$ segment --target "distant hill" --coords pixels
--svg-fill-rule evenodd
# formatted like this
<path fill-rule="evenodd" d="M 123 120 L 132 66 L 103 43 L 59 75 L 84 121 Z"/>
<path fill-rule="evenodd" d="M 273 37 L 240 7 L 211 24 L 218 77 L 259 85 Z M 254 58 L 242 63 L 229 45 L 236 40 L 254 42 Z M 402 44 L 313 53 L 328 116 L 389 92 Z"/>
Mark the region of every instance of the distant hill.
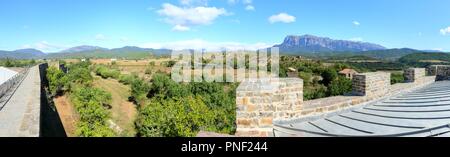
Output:
<path fill-rule="evenodd" d="M 81 46 L 73 47 L 59 52 L 62 53 L 73 53 L 80 52 L 93 51 L 97 51 L 108 50 L 108 49 L 96 46 L 83 45 Z"/>
<path fill-rule="evenodd" d="M 32 59 L 42 57 L 46 55 L 44 52 L 34 49 L 19 49 L 21 50 L 9 51 L 1 51 L 0 49 L 0 58 L 7 58 L 24 59 Z"/>
<path fill-rule="evenodd" d="M 280 53 L 285 54 L 293 54 L 312 53 L 335 52 L 359 52 L 364 51 L 381 50 L 385 50 L 386 48 L 380 45 L 370 43 L 341 40 L 334 40 L 329 38 L 323 37 L 319 37 L 310 35 L 297 36 L 291 35 L 286 37 L 282 43 L 278 45 L 273 45 L 280 48 Z"/>
<path fill-rule="evenodd" d="M 415 54 L 410 54 L 403 57 L 399 59 L 400 62 L 407 63 L 421 63 L 419 62 L 426 63 L 437 63 L 446 62 L 450 62 L 450 54 L 446 53 L 413 53 Z"/>
<path fill-rule="evenodd" d="M 117 58 L 136 59 L 147 58 L 151 56 L 153 56 L 170 55 L 171 51 L 172 50 L 161 49 L 157 49 L 143 48 L 131 46 L 126 46 L 121 48 L 109 49 L 97 47 L 90 46 L 88 47 L 82 47 L 85 51 L 81 51 L 80 47 L 75 48 L 70 51 L 66 51 L 59 53 L 49 53 L 45 58 L 53 59 L 56 58 Z M 78 51 L 73 51 L 73 50 L 77 50 Z"/>
<path fill-rule="evenodd" d="M 403 48 L 401 49 L 390 49 L 382 50 L 366 51 L 357 53 L 353 53 L 355 54 L 362 55 L 375 58 L 387 60 L 397 60 L 404 56 L 411 54 L 420 53 L 427 53 L 422 51 L 407 48 Z"/>
<path fill-rule="evenodd" d="M 0 51 L 0 58 L 28 59 L 48 59 L 71 58 L 117 58 L 136 59 L 147 58 L 150 56 L 170 56 L 172 50 L 164 49 L 156 49 L 142 48 L 130 46 L 122 47 L 123 48 L 108 49 L 95 46 L 88 46 L 79 46 L 71 48 L 55 53 L 45 53 L 41 51 L 34 49 L 24 49 L 12 51 Z"/>

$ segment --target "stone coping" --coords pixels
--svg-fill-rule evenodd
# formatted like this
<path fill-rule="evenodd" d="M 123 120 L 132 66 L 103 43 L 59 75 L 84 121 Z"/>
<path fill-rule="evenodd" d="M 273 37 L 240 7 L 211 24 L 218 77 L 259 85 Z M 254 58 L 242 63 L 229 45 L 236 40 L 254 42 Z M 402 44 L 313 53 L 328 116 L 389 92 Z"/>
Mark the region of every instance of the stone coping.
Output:
<path fill-rule="evenodd" d="M 435 82 L 435 76 L 428 76 L 422 78 L 418 82 L 412 83 L 400 83 L 392 85 L 391 86 L 388 94 L 381 96 L 375 96 L 371 97 L 367 96 L 350 96 L 352 95 L 344 96 L 337 96 L 325 98 L 306 101 L 304 102 L 301 114 L 300 119 L 310 116 L 315 116 L 333 112 L 341 110 L 345 110 L 349 108 L 353 107 L 357 105 L 360 106 L 364 104 L 369 102 L 382 100 L 392 96 L 405 93 L 425 86 Z"/>

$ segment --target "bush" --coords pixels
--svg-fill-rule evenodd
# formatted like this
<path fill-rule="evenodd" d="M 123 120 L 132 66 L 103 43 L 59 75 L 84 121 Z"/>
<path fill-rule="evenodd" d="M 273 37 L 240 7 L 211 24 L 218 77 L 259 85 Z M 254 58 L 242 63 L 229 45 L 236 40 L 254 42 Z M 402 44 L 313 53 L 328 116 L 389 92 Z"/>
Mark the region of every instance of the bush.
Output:
<path fill-rule="evenodd" d="M 172 80 L 169 76 L 162 74 L 155 74 L 152 78 L 152 85 L 150 89 L 149 96 L 152 97 L 160 97 L 164 99 L 166 98 L 170 98 L 183 97 L 187 95 L 190 93 L 187 87 L 177 83 Z"/>
<path fill-rule="evenodd" d="M 64 85 L 65 86 L 68 79 L 62 71 L 57 68 L 52 66 L 47 69 L 47 73 L 46 75 L 49 85 L 49 91 L 53 94 L 55 95 L 62 94 L 60 93 L 63 92 Z"/>
<path fill-rule="evenodd" d="M 337 72 L 333 69 L 328 69 L 324 70 L 321 74 L 321 75 L 323 78 L 322 83 L 326 86 L 327 86 L 338 77 L 338 76 Z"/>
<path fill-rule="evenodd" d="M 201 99 L 200 97 L 189 97 L 185 99 L 180 99 L 162 100 L 152 99 L 148 105 L 141 109 L 136 121 L 136 128 L 139 136 L 144 137 L 194 137 L 201 129 L 205 129 L 212 124 L 213 114 L 207 107 Z"/>
<path fill-rule="evenodd" d="M 401 83 L 405 82 L 405 79 L 402 73 L 398 73 L 398 72 L 396 73 L 391 73 L 391 84 L 394 84 Z"/>
<path fill-rule="evenodd" d="M 120 71 L 115 69 L 111 69 L 105 66 L 97 66 L 95 70 L 95 73 L 99 76 L 100 76 L 105 79 L 111 78 L 116 79 L 118 79 L 120 75 Z"/>
<path fill-rule="evenodd" d="M 132 84 L 135 79 L 139 79 L 137 75 L 133 74 L 129 75 L 125 74 L 121 75 L 119 77 L 119 82 L 123 84 L 128 85 Z"/>
<path fill-rule="evenodd" d="M 134 79 L 131 84 L 131 99 L 137 103 L 138 105 L 143 104 L 144 104 L 146 99 L 147 99 L 148 92 L 150 91 L 150 85 L 143 80 L 141 79 Z"/>
<path fill-rule="evenodd" d="M 338 77 L 338 79 L 332 81 L 328 88 L 329 94 L 330 96 L 334 96 L 341 95 L 348 93 L 352 91 L 352 80 L 348 79 L 344 77 Z"/>
<path fill-rule="evenodd" d="M 150 75 L 153 73 L 153 67 L 149 66 L 147 68 L 146 66 L 145 73 L 145 74 Z"/>
<path fill-rule="evenodd" d="M 80 116 L 80 121 L 77 126 L 76 135 L 83 137 L 103 137 L 114 136 L 113 130 L 108 127 L 107 121 L 110 117 L 109 111 L 105 109 L 105 106 L 111 102 L 111 94 L 97 88 L 87 87 L 76 87 L 71 96 L 74 105 L 76 110 Z"/>

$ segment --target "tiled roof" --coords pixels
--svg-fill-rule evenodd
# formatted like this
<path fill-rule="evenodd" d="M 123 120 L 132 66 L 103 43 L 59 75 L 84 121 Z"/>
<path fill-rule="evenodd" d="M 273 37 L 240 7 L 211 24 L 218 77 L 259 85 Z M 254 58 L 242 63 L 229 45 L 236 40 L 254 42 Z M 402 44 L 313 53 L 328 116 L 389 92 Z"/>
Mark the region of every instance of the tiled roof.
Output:
<path fill-rule="evenodd" d="M 314 117 L 307 117 L 286 123 L 280 124 L 275 124 L 274 132 L 276 136 L 366 136 L 412 136 L 416 137 L 429 136 L 450 136 L 450 81 L 440 81 L 414 91 L 387 98 L 383 100 L 328 114 Z"/>

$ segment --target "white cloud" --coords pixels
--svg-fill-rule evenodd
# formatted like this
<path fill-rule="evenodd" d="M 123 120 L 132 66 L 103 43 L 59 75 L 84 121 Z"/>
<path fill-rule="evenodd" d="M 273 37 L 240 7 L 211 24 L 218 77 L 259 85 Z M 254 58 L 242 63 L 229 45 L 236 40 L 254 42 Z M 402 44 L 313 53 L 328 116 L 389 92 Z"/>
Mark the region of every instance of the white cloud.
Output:
<path fill-rule="evenodd" d="M 360 37 L 357 37 L 349 39 L 351 41 L 362 42 L 363 40 L 364 39 Z"/>
<path fill-rule="evenodd" d="M 198 50 L 205 49 L 208 51 L 216 51 L 225 49 L 232 50 L 256 50 L 273 46 L 276 44 L 257 43 L 251 44 L 235 42 L 211 42 L 200 39 L 195 39 L 191 40 L 188 40 L 171 42 L 161 43 L 146 43 L 139 46 L 146 48 L 151 48 L 160 49 L 162 48 L 167 49 L 178 50 L 189 49 L 193 49 Z"/>
<path fill-rule="evenodd" d="M 444 35 L 450 34 L 450 26 L 448 27 L 440 30 L 440 32 L 443 36 Z"/>
<path fill-rule="evenodd" d="M 26 49 L 29 48 L 40 50 L 46 52 L 56 52 L 64 49 L 68 47 L 67 46 L 63 46 L 49 43 L 50 42 L 45 41 L 42 41 L 32 44 L 23 45 L 22 48 Z"/>
<path fill-rule="evenodd" d="M 185 26 L 179 25 L 175 25 L 172 30 L 175 31 L 181 31 L 182 32 L 191 30 L 190 29 L 190 28 Z"/>
<path fill-rule="evenodd" d="M 246 4 L 252 4 L 252 0 L 243 0 L 243 3 Z"/>
<path fill-rule="evenodd" d="M 354 24 L 352 25 L 359 26 L 361 25 L 360 22 L 356 21 L 351 22 Z"/>
<path fill-rule="evenodd" d="M 269 20 L 270 23 L 275 23 L 280 22 L 287 23 L 291 23 L 296 21 L 296 17 L 293 16 L 286 13 L 281 13 L 279 14 L 270 16 L 268 20 Z"/>
<path fill-rule="evenodd" d="M 252 11 L 256 10 L 254 9 L 256 8 L 252 5 L 247 5 L 249 6 L 246 6 L 245 10 Z"/>
<path fill-rule="evenodd" d="M 234 5 L 234 4 L 238 3 L 239 0 L 227 0 L 228 4 Z"/>
<path fill-rule="evenodd" d="M 208 2 L 208 0 L 180 0 L 180 4 L 182 5 L 189 6 L 199 5 L 203 6 L 207 6 Z"/>
<path fill-rule="evenodd" d="M 208 25 L 210 24 L 219 17 L 222 16 L 227 15 L 228 13 L 224 8 L 208 7 L 198 6 L 200 7 L 180 7 L 167 3 L 165 3 L 160 10 L 157 11 L 158 14 L 165 17 L 164 21 L 175 26 L 176 27 L 177 25 L 187 27 L 198 25 Z"/>
<path fill-rule="evenodd" d="M 105 35 L 101 34 L 97 34 L 95 37 L 96 40 L 106 40 L 106 39 Z"/>

